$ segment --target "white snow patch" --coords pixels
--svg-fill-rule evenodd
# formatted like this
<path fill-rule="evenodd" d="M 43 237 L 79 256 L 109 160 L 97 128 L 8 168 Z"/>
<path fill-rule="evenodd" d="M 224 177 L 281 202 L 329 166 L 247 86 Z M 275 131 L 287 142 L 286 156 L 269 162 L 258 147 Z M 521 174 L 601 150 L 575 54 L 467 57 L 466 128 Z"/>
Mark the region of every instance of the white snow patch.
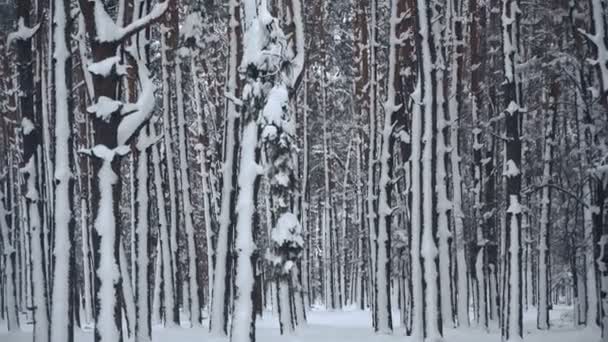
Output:
<path fill-rule="evenodd" d="M 511 159 L 509 159 L 506 164 L 506 171 L 505 169 L 504 175 L 507 177 L 514 177 L 520 174 L 520 171 L 516 163 Z"/>
<path fill-rule="evenodd" d="M 126 66 L 120 63 L 120 56 L 114 56 L 102 60 L 98 62 L 90 64 L 87 69 L 90 72 L 96 75 L 107 77 L 114 71 L 117 75 L 126 75 Z"/>
<path fill-rule="evenodd" d="M 110 121 L 112 114 L 116 113 L 122 107 L 123 103 L 120 101 L 114 100 L 108 97 L 104 96 L 100 96 L 95 104 L 91 105 L 92 106 L 87 107 L 87 111 L 92 114 L 106 122 Z"/>
<path fill-rule="evenodd" d="M 305 244 L 301 235 L 302 229 L 297 216 L 292 213 L 283 213 L 279 218 L 272 232 L 272 240 L 280 246 L 286 244 L 292 244 L 298 247 L 302 247 Z"/>
<path fill-rule="evenodd" d="M 25 40 L 29 39 L 36 33 L 39 28 L 40 24 L 38 24 L 31 28 L 25 26 L 24 19 L 23 17 L 20 17 L 18 21 L 17 30 L 8 34 L 6 47 L 10 46 L 13 41 L 18 40 Z"/>
<path fill-rule="evenodd" d="M 21 125 L 23 132 L 24 135 L 29 135 L 35 128 L 34 124 L 33 123 L 29 118 L 25 117 L 23 117 L 21 124 Z"/>

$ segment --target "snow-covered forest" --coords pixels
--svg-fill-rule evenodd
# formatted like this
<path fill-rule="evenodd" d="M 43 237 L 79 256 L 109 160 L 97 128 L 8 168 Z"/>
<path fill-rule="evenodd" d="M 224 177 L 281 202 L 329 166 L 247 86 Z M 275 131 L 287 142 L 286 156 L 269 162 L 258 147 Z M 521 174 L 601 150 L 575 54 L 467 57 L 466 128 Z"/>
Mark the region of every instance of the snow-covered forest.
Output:
<path fill-rule="evenodd" d="M 195 342 L 331 342 L 608 341 L 608 0 L 0 0 L 0 342 Z"/>

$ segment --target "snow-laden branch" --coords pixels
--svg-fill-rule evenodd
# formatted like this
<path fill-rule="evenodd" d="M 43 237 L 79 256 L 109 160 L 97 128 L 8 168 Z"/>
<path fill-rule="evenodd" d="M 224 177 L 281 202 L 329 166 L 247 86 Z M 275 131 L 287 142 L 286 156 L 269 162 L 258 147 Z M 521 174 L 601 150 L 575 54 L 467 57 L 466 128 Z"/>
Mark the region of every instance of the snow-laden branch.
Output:
<path fill-rule="evenodd" d="M 152 135 L 146 134 L 142 134 L 138 139 L 136 146 L 137 150 L 142 151 L 146 150 L 150 147 L 161 141 L 163 137 L 163 134 Z"/>
<path fill-rule="evenodd" d="M 294 89 L 298 87 L 303 75 L 303 71 L 305 62 L 305 42 L 301 4 L 300 0 L 292 0 L 293 10 L 293 23 L 295 27 L 295 35 L 294 39 L 295 43 L 295 55 L 292 61 L 294 68 L 290 87 Z"/>
<path fill-rule="evenodd" d="M 25 26 L 24 18 L 20 17 L 18 21 L 18 26 L 17 31 L 12 32 L 8 34 L 7 41 L 7 49 L 13 41 L 20 40 L 27 40 L 33 37 L 33 36 L 38 30 L 40 26 L 39 23 L 33 27 L 29 28 L 30 27 Z"/>
<path fill-rule="evenodd" d="M 109 161 L 109 162 L 113 161 L 116 156 L 122 156 L 127 155 L 130 151 L 129 147 L 125 145 L 120 145 L 113 149 L 111 149 L 104 145 L 97 145 L 93 147 L 88 149 L 82 149 L 77 152 L 91 157 L 95 157 L 100 159 L 104 161 Z"/>
<path fill-rule="evenodd" d="M 23 135 L 25 136 L 29 135 L 33 130 L 34 132 L 35 127 L 32 121 L 28 118 L 27 117 L 23 117 L 21 124 L 22 130 Z"/>
<path fill-rule="evenodd" d="M 134 133 L 150 118 L 155 106 L 155 98 L 154 93 L 156 88 L 149 76 L 149 71 L 144 62 L 141 58 L 136 58 L 134 54 L 132 54 L 137 64 L 140 83 L 140 93 L 137 102 L 134 104 L 129 104 L 125 105 L 125 108 L 131 108 L 134 110 L 129 110 L 130 114 L 128 114 L 123 118 L 118 127 L 118 133 L 117 135 L 118 145 L 125 144 Z"/>
<path fill-rule="evenodd" d="M 96 39 L 100 42 L 121 42 L 145 28 L 162 17 L 168 7 L 168 0 L 163 1 L 162 3 L 156 4 L 148 14 L 134 21 L 128 25 L 123 27 L 116 24 L 116 23 L 110 16 L 106 10 L 104 5 L 101 0 L 95 0 L 94 13 L 96 28 Z"/>
<path fill-rule="evenodd" d="M 126 75 L 127 71 L 127 67 L 120 63 L 120 56 L 113 56 L 95 63 L 91 63 L 87 68 L 90 73 L 104 77 L 107 77 L 113 73 L 117 75 Z"/>
<path fill-rule="evenodd" d="M 105 96 L 100 96 L 95 104 L 87 107 L 87 112 L 94 114 L 98 118 L 106 122 L 110 121 L 112 115 L 117 112 L 123 107 L 123 103 Z"/>
<path fill-rule="evenodd" d="M 588 61 L 590 65 L 599 67 L 600 71 L 600 80 L 604 92 L 608 91 L 608 46 L 606 46 L 605 39 L 606 34 L 605 29 L 606 22 L 603 14 L 605 10 L 604 6 L 602 4 L 601 0 L 592 0 L 591 3 L 592 8 L 591 9 L 593 18 L 595 34 L 591 34 L 580 28 L 577 30 L 582 34 L 596 46 L 596 58 L 594 59 L 589 58 Z"/>

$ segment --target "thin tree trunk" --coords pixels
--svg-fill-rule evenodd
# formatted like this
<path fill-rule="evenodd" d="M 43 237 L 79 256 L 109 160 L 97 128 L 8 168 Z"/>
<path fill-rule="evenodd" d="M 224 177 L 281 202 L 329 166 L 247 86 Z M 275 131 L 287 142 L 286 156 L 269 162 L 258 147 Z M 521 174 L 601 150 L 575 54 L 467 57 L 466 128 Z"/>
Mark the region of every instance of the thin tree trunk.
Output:
<path fill-rule="evenodd" d="M 522 149 L 521 138 L 522 111 L 521 84 L 520 77 L 516 68 L 516 63 L 518 63 L 520 43 L 519 30 L 520 12 L 517 0 L 503 0 L 502 20 L 503 24 L 503 45 L 505 80 L 503 84 L 504 90 L 504 101 L 506 117 L 505 130 L 505 168 L 506 196 L 504 246 L 505 259 L 502 274 L 503 279 L 501 307 L 502 313 L 501 333 L 504 340 L 515 340 L 523 338 L 522 316 L 522 276 L 521 271 L 522 211 L 520 198 L 521 186 Z"/>
<path fill-rule="evenodd" d="M 52 307 L 51 342 L 74 342 L 74 293 L 72 289 L 76 287 L 75 252 L 75 222 L 73 214 L 74 200 L 74 180 L 72 176 L 74 168 L 72 135 L 73 117 L 73 108 L 70 92 L 72 88 L 71 33 L 70 2 L 66 0 L 55 0 L 53 8 L 54 27 L 53 34 L 53 56 L 55 99 L 55 152 L 54 193 L 55 213 L 54 261 L 52 295 Z"/>

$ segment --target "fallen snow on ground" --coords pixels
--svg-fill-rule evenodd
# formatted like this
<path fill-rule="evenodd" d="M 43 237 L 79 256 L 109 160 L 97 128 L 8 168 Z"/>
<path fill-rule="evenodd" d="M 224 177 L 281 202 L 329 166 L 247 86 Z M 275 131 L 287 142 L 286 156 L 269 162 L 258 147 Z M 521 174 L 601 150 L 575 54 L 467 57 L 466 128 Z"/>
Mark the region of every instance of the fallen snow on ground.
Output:
<path fill-rule="evenodd" d="M 350 310 L 340 311 L 329 311 L 318 309 L 308 312 L 308 324 L 304 327 L 300 327 L 295 336 L 285 337 L 280 336 L 278 326 L 278 320 L 272 316 L 271 312 L 266 312 L 264 318 L 257 322 L 257 340 L 267 342 L 397 342 L 406 342 L 413 341 L 406 337 L 401 327 L 397 327 L 392 335 L 380 335 L 374 334 L 371 328 L 371 317 L 369 311 Z M 572 327 L 571 307 L 557 306 L 551 312 L 551 330 L 546 332 L 536 330 L 536 311 L 529 311 L 524 314 L 524 341 L 529 342 L 600 342 L 600 329 L 592 330 Z M 229 338 L 211 337 L 208 332 L 208 321 L 205 321 L 204 328 L 183 328 L 165 329 L 159 326 L 153 328 L 153 341 L 164 342 L 227 342 Z M 498 328 L 494 325 L 488 333 L 476 327 L 445 330 L 445 342 L 500 342 L 500 334 Z M 32 338 L 31 331 L 31 326 L 26 326 L 22 332 L 8 334 L 5 326 L 0 324 L 0 342 L 30 342 Z M 93 342 L 93 335 L 91 329 L 77 330 L 76 337 L 76 342 Z M 398 312 L 394 314 L 395 323 L 399 322 Z M 188 326 L 187 322 L 182 322 L 183 326 Z"/>

